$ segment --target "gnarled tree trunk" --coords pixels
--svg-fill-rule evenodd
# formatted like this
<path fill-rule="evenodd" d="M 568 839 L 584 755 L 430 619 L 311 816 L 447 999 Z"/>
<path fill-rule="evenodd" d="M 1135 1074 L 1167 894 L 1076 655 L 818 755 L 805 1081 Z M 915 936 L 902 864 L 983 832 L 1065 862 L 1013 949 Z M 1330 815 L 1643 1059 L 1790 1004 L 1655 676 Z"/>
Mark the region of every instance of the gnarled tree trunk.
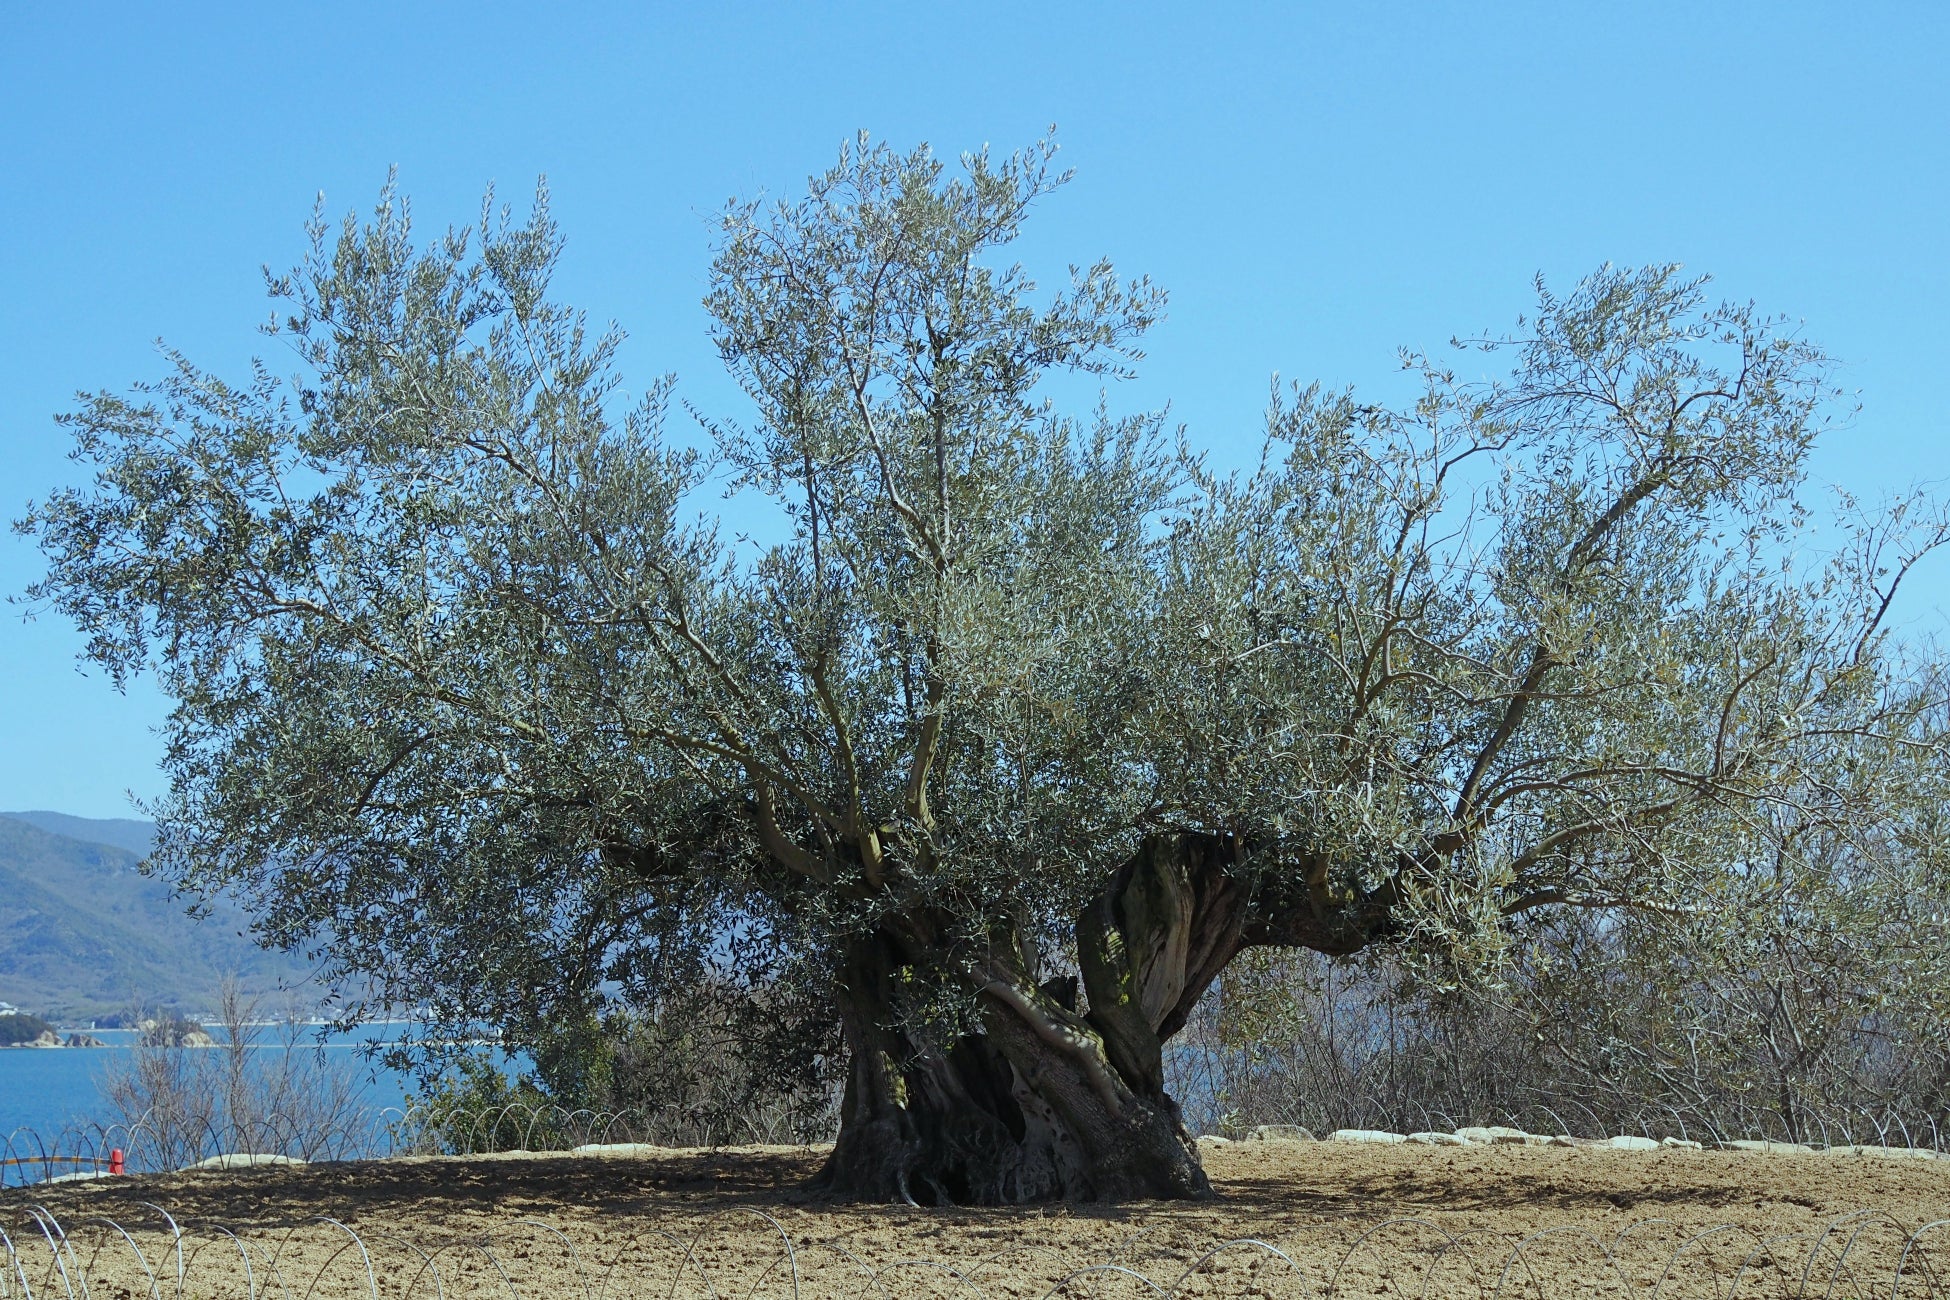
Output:
<path fill-rule="evenodd" d="M 1042 988 L 1011 970 L 989 969 L 970 973 L 980 982 L 980 1029 L 946 1044 L 921 1043 L 902 1029 L 901 945 L 883 934 L 857 942 L 844 965 L 839 995 L 842 1023 L 851 1057 L 837 1142 L 814 1188 L 849 1199 L 936 1204 L 1004 1204 L 1056 1199 L 1107 1200 L 1196 1197 L 1210 1194 L 1195 1151 L 1168 1097 L 1133 1089 L 1110 1062 L 1102 1040 L 1084 1017 L 1064 1005 L 1062 988 Z"/>
<path fill-rule="evenodd" d="M 1073 980 L 1039 985 L 1017 962 L 996 959 L 959 968 L 980 1001 L 980 1028 L 946 1044 L 918 1042 L 903 1026 L 903 971 L 939 960 L 908 928 L 893 927 L 855 942 L 844 956 L 836 993 L 851 1059 L 837 1144 L 814 1186 L 832 1195 L 865 1200 L 993 1204 L 1055 1199 L 1177 1199 L 1210 1196 L 1211 1190 L 1176 1104 L 1164 1090 L 1163 1045 L 1239 947 L 1248 909 L 1235 841 L 1177 835 L 1151 841 L 1111 879 L 1077 923 L 1087 1007 L 1077 1007 Z"/>

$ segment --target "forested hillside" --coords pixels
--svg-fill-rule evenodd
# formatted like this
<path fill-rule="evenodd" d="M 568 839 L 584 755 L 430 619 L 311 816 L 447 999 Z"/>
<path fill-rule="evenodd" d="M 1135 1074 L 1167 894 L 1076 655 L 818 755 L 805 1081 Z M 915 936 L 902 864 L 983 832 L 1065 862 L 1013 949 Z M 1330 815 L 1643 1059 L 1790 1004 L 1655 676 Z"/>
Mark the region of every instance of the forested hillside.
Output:
<path fill-rule="evenodd" d="M 223 975 L 234 971 L 251 991 L 268 992 L 304 981 L 308 968 L 292 959 L 258 949 L 245 934 L 246 920 L 236 905 L 221 904 L 201 922 L 186 916 L 184 899 L 172 899 L 166 884 L 141 875 L 137 863 L 153 829 L 147 823 L 124 819 L 96 821 L 52 812 L 0 813 L 0 991 L 0 999 L 44 1015 L 68 1018 L 102 1015 L 140 1005 L 176 1005 L 195 1010 L 213 1004 Z"/>

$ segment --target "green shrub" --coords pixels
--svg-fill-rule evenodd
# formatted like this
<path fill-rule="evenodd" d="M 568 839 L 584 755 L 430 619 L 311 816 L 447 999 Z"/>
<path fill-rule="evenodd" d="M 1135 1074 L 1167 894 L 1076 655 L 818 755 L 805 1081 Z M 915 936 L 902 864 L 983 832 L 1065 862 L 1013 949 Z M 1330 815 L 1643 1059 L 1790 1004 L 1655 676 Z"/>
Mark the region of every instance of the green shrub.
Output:
<path fill-rule="evenodd" d="M 425 1091 L 411 1096 L 401 1136 L 406 1145 L 450 1155 L 526 1149 L 543 1150 L 561 1149 L 566 1133 L 559 1108 L 529 1075 L 512 1078 L 482 1057 L 463 1057 L 454 1069 L 431 1083 Z"/>
<path fill-rule="evenodd" d="M 610 1006 L 603 1014 L 567 1019 L 536 1032 L 525 1045 L 534 1059 L 534 1072 L 510 1075 L 479 1055 L 448 1059 L 444 1073 L 410 1101 L 406 1120 L 395 1129 L 396 1142 L 403 1147 L 456 1154 L 518 1149 L 559 1150 L 590 1142 L 638 1142 L 680 1147 L 809 1142 L 830 1138 L 836 1128 L 843 1051 L 837 1030 L 808 979 L 773 979 L 755 990 L 708 977 L 647 1004 Z"/>

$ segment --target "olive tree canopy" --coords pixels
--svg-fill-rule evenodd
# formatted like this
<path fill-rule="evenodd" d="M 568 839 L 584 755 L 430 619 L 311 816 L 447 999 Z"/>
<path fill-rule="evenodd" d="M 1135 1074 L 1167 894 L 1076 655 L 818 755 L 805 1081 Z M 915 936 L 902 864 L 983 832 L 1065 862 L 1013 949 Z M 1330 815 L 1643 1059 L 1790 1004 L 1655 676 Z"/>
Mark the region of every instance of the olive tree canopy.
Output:
<path fill-rule="evenodd" d="M 390 187 L 367 220 L 314 221 L 307 260 L 269 285 L 298 373 L 224 381 L 172 353 L 168 378 L 64 416 L 94 483 L 50 496 L 23 520 L 51 564 L 34 594 L 76 620 L 114 679 L 153 670 L 172 699 L 159 869 L 191 889 L 241 888 L 269 942 L 320 946 L 338 974 L 376 979 L 379 997 L 524 1031 L 596 1005 L 603 985 L 683 980 L 709 952 L 770 951 L 820 973 L 849 1052 L 841 1132 L 820 1180 L 836 1194 L 937 1201 L 1203 1195 L 1209 1188 L 1163 1083 L 1163 1048 L 1232 957 L 1255 944 L 1345 953 L 1386 939 L 1445 964 L 1482 960 L 1530 913 L 1567 907 L 1709 914 L 1744 881 L 1801 851 L 1935 852 L 1893 808 L 1940 759 L 1943 686 L 1933 663 L 1899 655 L 1883 625 L 1898 582 L 1944 534 L 1930 502 L 1866 515 L 1811 563 L 1805 457 L 1835 404 L 1822 354 L 1785 323 L 1721 304 L 1674 268 L 1603 269 L 1449 365 L 1410 356 L 1414 393 L 1394 407 L 1312 387 L 1275 391 L 1258 469 L 1222 475 L 1149 416 L 1053 405 L 1048 376 L 1126 374 L 1163 295 L 1096 262 L 1049 290 L 1005 258 L 1031 208 L 1061 183 L 1049 147 L 947 165 L 860 142 L 800 200 L 728 208 L 705 299 L 721 357 L 752 403 L 744 420 L 708 423 L 708 451 L 665 434 L 667 382 L 626 403 L 614 364 L 619 340 L 549 296 L 561 244 L 542 193 L 525 219 L 496 210 L 423 246 Z M 694 503 L 723 482 L 770 517 L 734 539 Z"/>

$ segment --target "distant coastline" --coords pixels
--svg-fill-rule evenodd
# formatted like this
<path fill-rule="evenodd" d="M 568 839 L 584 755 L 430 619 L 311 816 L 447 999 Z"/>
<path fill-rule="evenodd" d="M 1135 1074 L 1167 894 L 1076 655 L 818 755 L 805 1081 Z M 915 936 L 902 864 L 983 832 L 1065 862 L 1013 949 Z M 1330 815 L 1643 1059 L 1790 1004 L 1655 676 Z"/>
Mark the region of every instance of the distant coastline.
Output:
<path fill-rule="evenodd" d="M 27 1050 L 104 1048 L 110 1045 L 90 1033 L 80 1032 L 70 1034 L 64 1039 L 57 1031 L 49 1030 L 30 1040 L 0 1043 L 0 1050 Z"/>

